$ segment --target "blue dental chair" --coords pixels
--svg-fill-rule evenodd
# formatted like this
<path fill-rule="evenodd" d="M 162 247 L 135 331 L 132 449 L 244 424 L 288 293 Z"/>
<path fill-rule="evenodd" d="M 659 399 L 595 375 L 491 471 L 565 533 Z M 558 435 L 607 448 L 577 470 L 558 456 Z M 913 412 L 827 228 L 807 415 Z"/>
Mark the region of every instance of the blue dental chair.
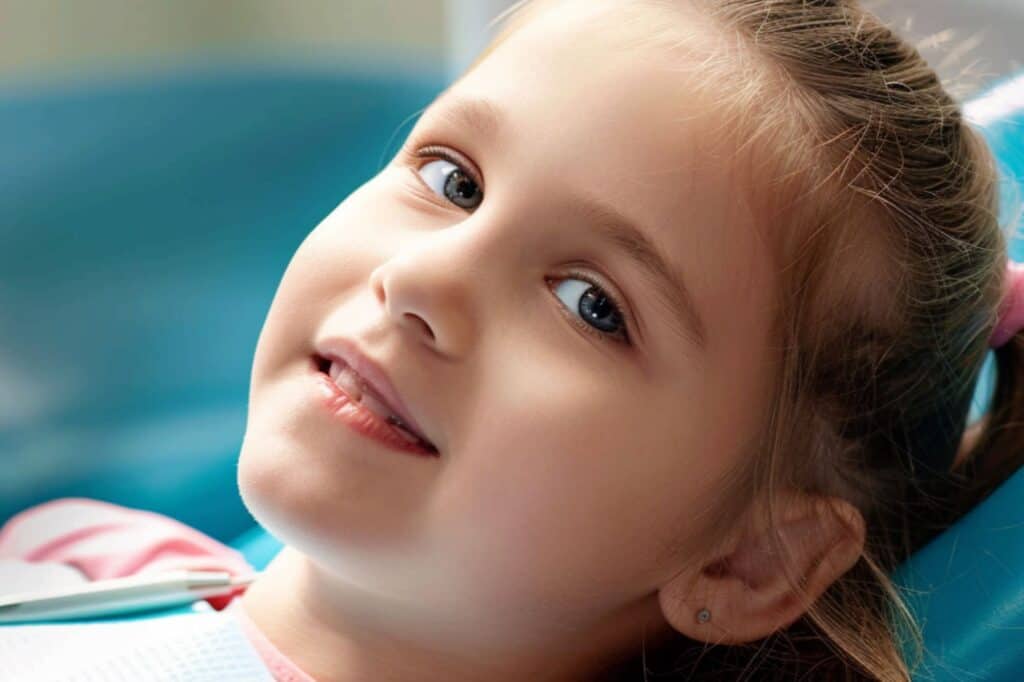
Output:
<path fill-rule="evenodd" d="M 253 565 L 261 569 L 282 545 L 256 524 L 236 494 L 236 462 L 245 426 L 249 373 L 257 336 L 280 277 L 297 245 L 330 210 L 387 163 L 418 113 L 448 84 L 442 73 L 403 74 L 310 69 L 224 67 L 129 81 L 0 92 L 0 414 L 0 521 L 33 504 L 64 496 L 92 497 L 167 514 L 241 550 Z M 1024 471 L 1020 471 L 954 526 L 919 551 L 896 573 L 924 624 L 928 660 L 919 680 L 1020 680 L 1024 669 L 1024 504 Z M 981 126 L 1009 178 L 1024 178 L 1024 73 L 973 99 L 986 118 Z M 990 359 L 978 385 L 972 421 L 983 412 L 992 384 Z M 1024 261 L 1024 243 L 1013 242 L 1011 257 Z"/>

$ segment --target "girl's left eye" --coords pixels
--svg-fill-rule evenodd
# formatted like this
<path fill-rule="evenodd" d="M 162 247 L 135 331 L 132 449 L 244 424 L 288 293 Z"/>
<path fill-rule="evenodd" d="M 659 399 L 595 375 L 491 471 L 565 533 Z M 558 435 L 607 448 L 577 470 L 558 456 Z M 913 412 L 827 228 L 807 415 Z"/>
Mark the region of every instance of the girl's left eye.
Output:
<path fill-rule="evenodd" d="M 439 147 L 428 147 L 417 152 L 418 157 L 430 155 L 444 157 L 424 164 L 416 170 L 427 186 L 437 194 L 442 196 L 461 208 L 472 210 L 479 205 L 483 197 L 483 192 L 474 176 L 466 171 L 447 150 Z"/>
<path fill-rule="evenodd" d="M 629 316 L 616 297 L 602 285 L 590 276 L 578 271 L 573 271 L 563 278 L 559 278 L 559 284 L 552 288 L 570 314 L 572 322 L 583 331 L 604 340 L 612 340 L 631 346 Z M 445 147 L 427 146 L 416 152 L 417 157 L 430 156 L 441 157 L 414 169 L 432 191 L 458 206 L 468 210 L 476 208 L 482 200 L 483 194 L 474 172 L 467 170 L 468 165 Z"/>
<path fill-rule="evenodd" d="M 563 278 L 558 278 L 558 284 L 551 288 L 571 313 L 577 313 L 579 317 L 572 317 L 572 321 L 584 331 L 605 340 L 610 339 L 631 346 L 631 338 L 628 332 L 627 316 L 618 300 L 603 287 L 589 276 L 575 270 Z M 578 322 L 580 317 L 587 322 Z"/>

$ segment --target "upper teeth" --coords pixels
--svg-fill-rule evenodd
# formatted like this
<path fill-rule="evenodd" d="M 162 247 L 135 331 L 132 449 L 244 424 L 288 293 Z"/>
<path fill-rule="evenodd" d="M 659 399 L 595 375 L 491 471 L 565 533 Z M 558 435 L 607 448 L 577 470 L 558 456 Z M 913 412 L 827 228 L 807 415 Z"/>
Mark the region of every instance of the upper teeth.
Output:
<path fill-rule="evenodd" d="M 329 375 L 339 388 L 343 391 L 354 401 L 359 403 L 391 423 L 400 427 L 399 433 L 412 443 L 420 440 L 402 420 L 365 388 L 362 379 L 347 365 L 342 365 L 334 360 L 330 366 Z"/>

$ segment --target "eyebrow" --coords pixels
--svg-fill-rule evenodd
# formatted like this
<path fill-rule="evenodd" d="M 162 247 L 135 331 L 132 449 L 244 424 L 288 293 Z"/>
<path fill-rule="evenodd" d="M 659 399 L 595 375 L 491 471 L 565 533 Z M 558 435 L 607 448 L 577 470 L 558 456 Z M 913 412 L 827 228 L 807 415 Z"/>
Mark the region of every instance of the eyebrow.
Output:
<path fill-rule="evenodd" d="M 444 121 L 457 127 L 466 127 L 483 137 L 494 137 L 505 126 L 506 118 L 503 111 L 490 99 L 479 97 L 469 97 L 465 95 L 451 94 L 450 90 L 442 94 L 431 104 L 426 113 L 436 112 Z"/>
<path fill-rule="evenodd" d="M 650 278 L 652 285 L 679 325 L 673 330 L 703 351 L 706 347 L 706 326 L 682 277 L 669 264 L 670 260 L 662 249 L 616 208 L 596 196 L 587 193 L 576 204 L 576 211 L 595 228 L 596 234 L 627 257 Z M 428 111 L 434 111 L 450 124 L 467 127 L 483 138 L 495 137 L 506 123 L 505 113 L 490 99 L 456 94 L 446 91 L 433 102 Z"/>
<path fill-rule="evenodd" d="M 616 208 L 594 196 L 585 195 L 583 201 L 577 204 L 577 211 L 593 225 L 599 237 L 609 242 L 624 254 L 652 280 L 652 284 L 662 301 L 673 313 L 676 320 L 681 325 L 675 330 L 702 350 L 706 349 L 706 328 L 687 286 L 681 275 L 669 265 L 669 260 L 665 252 Z"/>

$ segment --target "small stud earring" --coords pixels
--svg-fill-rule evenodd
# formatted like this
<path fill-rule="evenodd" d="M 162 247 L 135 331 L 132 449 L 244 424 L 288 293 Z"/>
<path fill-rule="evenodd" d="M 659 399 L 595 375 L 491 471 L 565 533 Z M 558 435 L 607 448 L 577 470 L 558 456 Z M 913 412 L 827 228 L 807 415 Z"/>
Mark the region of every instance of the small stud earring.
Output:
<path fill-rule="evenodd" d="M 711 617 L 710 611 L 706 608 L 702 608 L 697 614 L 697 622 L 701 624 L 707 623 Z"/>

